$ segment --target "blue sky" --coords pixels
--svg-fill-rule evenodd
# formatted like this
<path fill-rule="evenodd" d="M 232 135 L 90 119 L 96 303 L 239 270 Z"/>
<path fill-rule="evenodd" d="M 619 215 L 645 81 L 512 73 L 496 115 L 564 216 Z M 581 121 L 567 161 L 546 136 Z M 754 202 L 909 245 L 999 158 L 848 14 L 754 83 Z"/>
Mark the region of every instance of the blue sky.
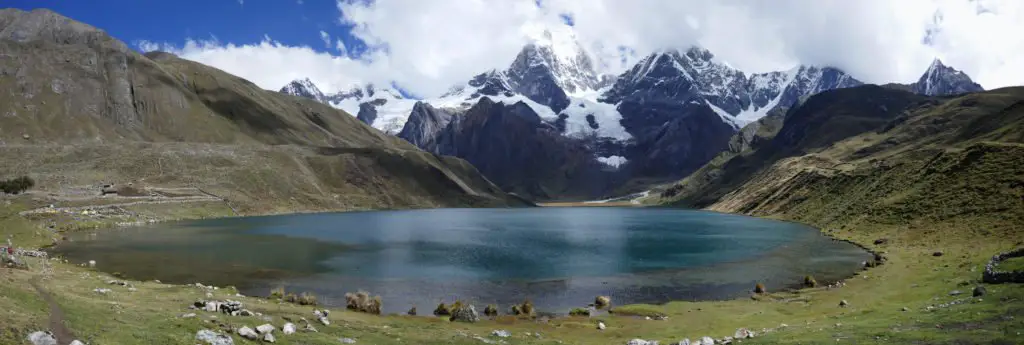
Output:
<path fill-rule="evenodd" d="M 267 34 L 276 41 L 289 45 L 304 45 L 322 51 L 328 51 L 319 35 L 319 31 L 324 31 L 331 35 L 333 41 L 337 39 L 343 40 L 349 52 L 357 55 L 365 50 L 365 45 L 349 34 L 351 26 L 340 23 L 340 13 L 335 0 L 272 0 L 250 0 L 240 3 L 236 0 L 184 0 L 162 1 L 112 0 L 6 0 L 4 5 L 27 10 L 38 8 L 48 8 L 76 20 L 90 24 L 106 31 L 113 36 L 134 46 L 133 42 L 144 41 L 182 44 L 186 38 L 207 39 L 214 37 L 219 41 L 240 44 L 257 43 Z"/>

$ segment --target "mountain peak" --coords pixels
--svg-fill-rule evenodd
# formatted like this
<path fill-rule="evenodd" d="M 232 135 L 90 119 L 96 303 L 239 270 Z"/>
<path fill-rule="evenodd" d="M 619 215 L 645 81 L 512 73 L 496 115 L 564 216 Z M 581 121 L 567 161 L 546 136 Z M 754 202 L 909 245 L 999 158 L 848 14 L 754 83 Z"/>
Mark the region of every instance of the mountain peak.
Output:
<path fill-rule="evenodd" d="M 973 92 L 983 91 L 984 89 L 978 84 L 974 82 L 967 74 L 952 67 L 945 65 L 939 58 L 935 58 L 924 73 L 917 82 L 911 85 L 913 92 L 930 96 L 947 95 L 952 95 Z"/>
<path fill-rule="evenodd" d="M 321 102 L 325 102 L 325 96 L 317 86 L 308 78 L 301 79 L 297 79 L 292 81 L 280 89 L 279 92 L 282 93 L 312 99 Z"/>

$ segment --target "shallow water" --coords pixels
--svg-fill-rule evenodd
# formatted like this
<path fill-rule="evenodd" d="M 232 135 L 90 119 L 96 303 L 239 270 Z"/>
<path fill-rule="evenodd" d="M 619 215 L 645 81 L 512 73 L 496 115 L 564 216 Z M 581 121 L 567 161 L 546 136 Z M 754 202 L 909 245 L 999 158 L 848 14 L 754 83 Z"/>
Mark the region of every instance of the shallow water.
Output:
<path fill-rule="evenodd" d="M 439 302 L 460 299 L 478 304 L 494 303 L 505 306 L 530 298 L 541 311 L 560 312 L 592 302 L 595 295 L 610 295 L 615 303 L 658 303 L 674 300 L 722 299 L 746 295 L 756 282 L 763 282 L 770 290 L 796 285 L 807 273 L 815 276 L 820 282 L 847 277 L 870 255 L 856 246 L 820 235 L 815 229 L 793 223 L 699 211 L 646 208 L 563 208 L 408 210 L 274 216 L 176 222 L 95 232 L 79 236 L 52 249 L 76 263 L 96 259 L 99 269 L 136 279 L 239 287 L 245 295 L 264 296 L 272 287 L 283 286 L 294 292 L 310 291 L 318 295 L 321 303 L 340 305 L 345 292 L 363 290 L 383 296 L 385 312 L 403 312 L 415 304 L 422 313 L 429 312 Z"/>

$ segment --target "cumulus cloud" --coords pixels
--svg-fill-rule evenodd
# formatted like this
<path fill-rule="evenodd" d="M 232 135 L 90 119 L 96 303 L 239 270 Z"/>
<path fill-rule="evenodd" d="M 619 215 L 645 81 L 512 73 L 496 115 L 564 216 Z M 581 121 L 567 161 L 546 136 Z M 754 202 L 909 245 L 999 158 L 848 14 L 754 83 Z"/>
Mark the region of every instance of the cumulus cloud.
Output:
<path fill-rule="evenodd" d="M 532 0 L 344 0 L 338 2 L 339 21 L 354 28 L 350 34 L 367 44 L 369 53 L 357 59 L 348 57 L 344 44 L 335 43 L 339 56 L 265 40 L 259 44 L 239 45 L 191 41 L 179 49 L 187 57 L 231 71 L 269 88 L 276 89 L 294 77 L 309 77 L 326 89 L 348 86 L 347 81 L 394 81 L 417 95 L 434 96 L 482 71 L 506 67 L 538 27 L 564 26 L 564 17 L 572 17 L 573 29 L 582 45 L 590 49 L 607 73 L 617 73 L 629 67 L 632 63 L 655 50 L 701 45 L 711 50 L 718 58 L 748 73 L 787 69 L 799 63 L 836 66 L 867 82 L 910 82 L 917 79 L 934 57 L 969 74 L 986 88 L 1024 84 L 1024 42 L 1024 0 L 819 0 L 815 1 L 797 0 L 673 0 L 543 0 L 540 7 Z M 303 63 L 288 61 L 290 56 L 301 56 Z M 247 67 L 228 65 L 242 61 Z M 332 72 L 331 76 L 313 72 Z"/>

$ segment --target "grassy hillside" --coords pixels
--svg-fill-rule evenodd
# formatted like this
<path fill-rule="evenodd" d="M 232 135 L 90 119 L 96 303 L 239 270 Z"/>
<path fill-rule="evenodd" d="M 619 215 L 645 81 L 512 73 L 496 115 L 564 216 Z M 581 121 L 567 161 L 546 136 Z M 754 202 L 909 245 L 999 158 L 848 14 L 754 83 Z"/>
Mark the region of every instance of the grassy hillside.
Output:
<path fill-rule="evenodd" d="M 863 87 L 825 92 L 808 100 L 788 112 L 778 133 L 762 132 L 762 144 L 725 154 L 686 179 L 665 187 L 646 202 L 798 221 L 818 227 L 831 236 L 860 243 L 888 258 L 885 264 L 862 274 L 873 283 L 857 286 L 856 291 L 832 292 L 843 299 L 860 300 L 858 311 L 835 314 L 825 324 L 798 335 L 769 343 L 848 341 L 943 344 L 1009 344 L 1024 341 L 1019 332 L 1024 311 L 1024 291 L 1014 284 L 986 286 L 994 295 L 974 299 L 959 295 L 980 283 L 982 269 L 992 255 L 1024 245 L 1024 88 L 1006 88 L 956 97 L 926 98 L 898 90 Z M 922 315 L 914 306 L 922 303 L 930 305 Z"/>
<path fill-rule="evenodd" d="M 450 206 L 495 206 L 518 205 L 522 202 L 505 194 L 463 161 L 426 154 L 406 142 L 373 129 L 348 114 L 315 101 L 261 89 L 254 84 L 217 69 L 160 52 L 141 55 L 97 29 L 46 10 L 26 11 L 0 9 L 0 53 L 11 58 L 0 60 L 0 162 L 0 176 L 29 175 L 38 181 L 37 190 L 60 197 L 84 189 L 99 194 L 99 184 L 134 184 L 140 188 L 197 188 L 224 199 L 237 211 L 244 214 L 336 210 Z"/>

